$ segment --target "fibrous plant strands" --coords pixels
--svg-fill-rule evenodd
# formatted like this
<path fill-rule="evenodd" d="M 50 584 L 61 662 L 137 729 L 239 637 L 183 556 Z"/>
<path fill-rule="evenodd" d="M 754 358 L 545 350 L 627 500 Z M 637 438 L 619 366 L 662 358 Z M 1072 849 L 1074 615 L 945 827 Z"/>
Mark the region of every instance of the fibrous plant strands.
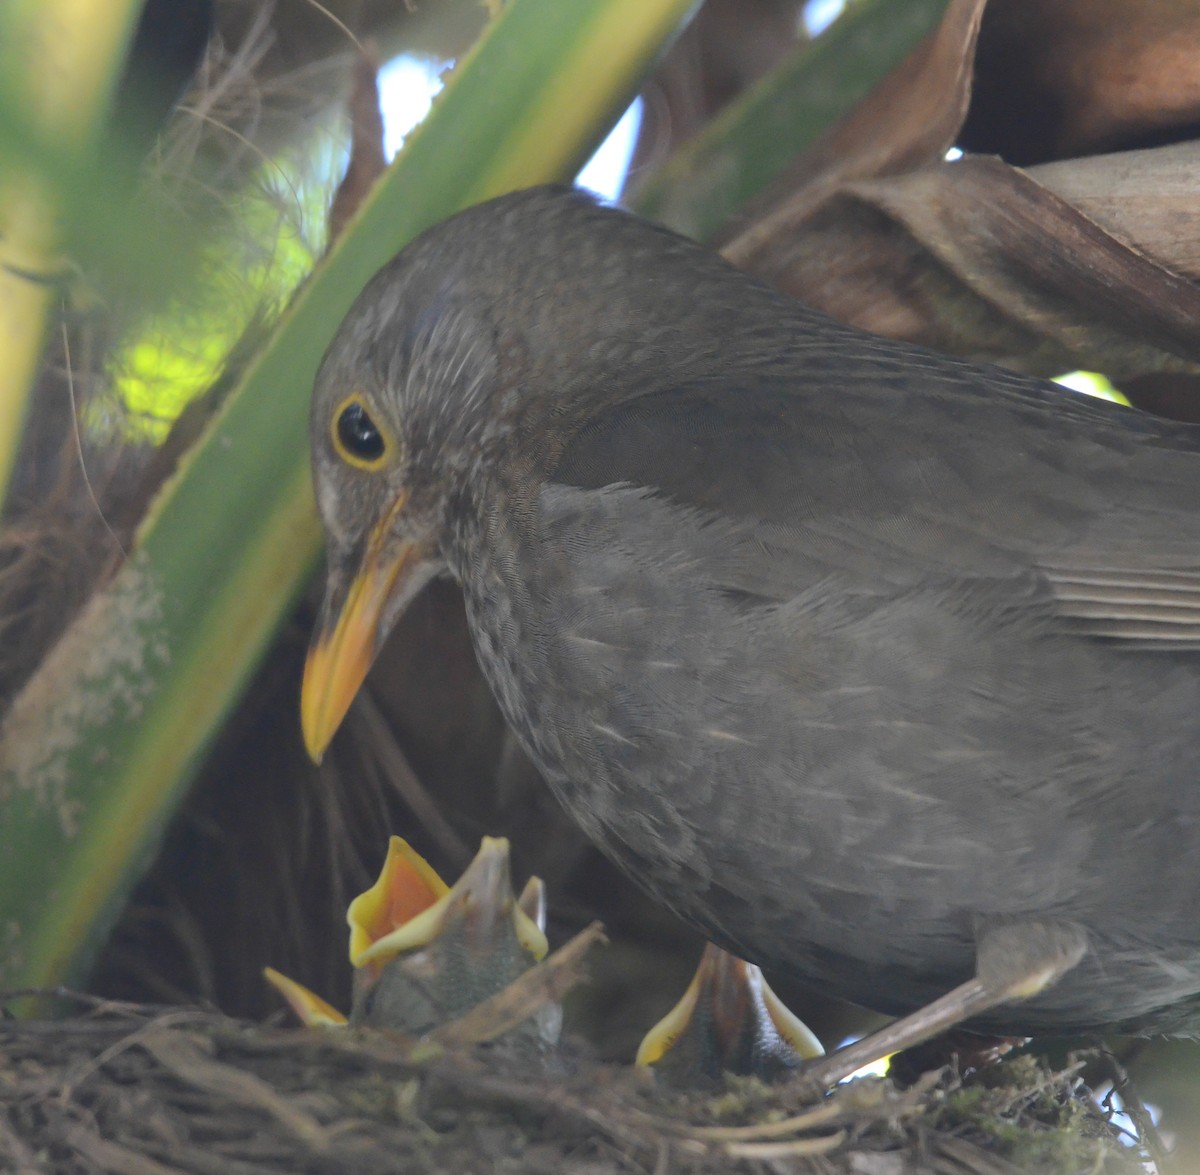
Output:
<path fill-rule="evenodd" d="M 883 1172 L 894 1175 L 1002 1175 L 1033 1171 L 1129 1173 L 1143 1170 L 1134 1151 L 1122 1149 L 1071 1073 L 1051 1073 L 1030 1058 L 989 1067 L 973 1078 L 931 1073 L 904 1091 L 881 1079 L 856 1080 L 806 1105 L 795 1105 L 795 1089 L 732 1081 L 719 1096 L 663 1093 L 645 1071 L 594 1063 L 585 1057 L 496 1047 L 465 1050 L 370 1032 L 290 1030 L 242 1023 L 196 1009 L 170 1009 L 90 1001 L 82 1013 L 60 1021 L 0 1022 L 5 1078 L 0 1085 L 0 1165 L 34 1175 L 80 1175 L 100 1171 L 136 1171 L 164 1175 L 206 1175 L 218 1169 L 238 1175 L 415 1172 L 494 1170 L 498 1158 L 531 1175 L 585 1168 L 596 1175 L 654 1169 L 689 1175 L 785 1168 L 800 1175 Z"/>
<path fill-rule="evenodd" d="M 247 362 L 291 290 L 319 253 L 338 140 L 333 116 L 351 50 L 286 72 L 272 58 L 271 4 L 262 4 L 233 47 L 215 38 L 191 86 L 151 147 L 128 198 L 128 216 L 156 240 L 165 232 L 178 253 L 172 287 L 126 272 L 134 260 L 85 253 L 65 263 L 57 281 L 61 314 L 49 334 L 0 539 L 0 713 L 93 589 L 128 549 L 143 510 L 212 411 L 196 411 L 163 450 L 146 442 L 161 437 L 186 400 L 216 380 L 212 400 L 233 382 L 228 373 Z"/>

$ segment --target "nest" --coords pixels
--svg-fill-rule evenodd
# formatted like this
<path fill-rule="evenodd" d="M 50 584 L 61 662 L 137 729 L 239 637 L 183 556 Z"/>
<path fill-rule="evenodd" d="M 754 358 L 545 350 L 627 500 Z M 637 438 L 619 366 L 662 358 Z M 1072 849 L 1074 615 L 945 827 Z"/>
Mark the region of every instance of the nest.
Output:
<path fill-rule="evenodd" d="M 127 1004 L 76 997 L 75 1014 L 56 1020 L 8 1021 L 0 1025 L 0 1165 L 20 1175 L 323 1175 L 445 1172 L 612 1173 L 786 1172 L 807 1175 L 1021 1175 L 1036 1172 L 1123 1175 L 1145 1170 L 1137 1151 L 1125 1145 L 1083 1088 L 1075 1065 L 1055 1073 L 1030 1056 L 984 1067 L 965 1077 L 947 1068 L 927 1074 L 904 1090 L 884 1078 L 861 1078 L 826 1092 L 804 1090 L 803 1076 L 776 1087 L 732 1077 L 718 1093 L 666 1091 L 648 1071 L 596 1062 L 577 1052 L 545 1054 L 500 1043 L 476 1046 L 412 1040 L 377 1031 L 318 1031 L 249 1024 L 201 1009 Z"/>

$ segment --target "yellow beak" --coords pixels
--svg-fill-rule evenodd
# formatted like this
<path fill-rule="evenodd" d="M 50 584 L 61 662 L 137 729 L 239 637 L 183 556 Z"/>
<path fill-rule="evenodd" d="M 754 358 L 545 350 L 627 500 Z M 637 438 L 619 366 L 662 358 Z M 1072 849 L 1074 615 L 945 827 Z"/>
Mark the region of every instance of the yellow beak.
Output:
<path fill-rule="evenodd" d="M 405 544 L 397 554 L 385 560 L 379 555 L 392 513 L 371 535 L 363 562 L 334 621 L 327 619 L 314 636 L 304 670 L 301 699 L 301 722 L 305 744 L 311 758 L 318 763 L 355 697 L 379 649 L 381 615 L 407 570 L 419 560 L 416 544 Z"/>

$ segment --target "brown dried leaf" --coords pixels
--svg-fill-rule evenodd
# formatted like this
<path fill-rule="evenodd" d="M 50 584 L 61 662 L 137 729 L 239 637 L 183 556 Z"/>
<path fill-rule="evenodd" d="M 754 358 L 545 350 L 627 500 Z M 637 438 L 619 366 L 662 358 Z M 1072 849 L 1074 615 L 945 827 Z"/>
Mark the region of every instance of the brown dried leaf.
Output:
<path fill-rule="evenodd" d="M 1189 281 L 1123 241 L 1030 175 L 994 159 L 971 158 L 885 179 L 844 184 L 786 237 L 778 236 L 737 260 L 800 300 L 865 329 L 930 345 L 939 349 L 1047 374 L 1087 365 L 1116 377 L 1147 371 L 1200 371 L 1200 291 Z M 1127 234 L 1141 214 L 1132 212 L 1128 169 L 1115 165 L 1107 190 L 1097 182 L 1101 169 L 1091 164 L 1089 205 Z M 1170 248 L 1165 224 L 1149 230 L 1143 221 L 1139 233 L 1161 253 Z M 1070 189 L 1069 175 L 1060 169 L 1046 178 Z M 1165 221 L 1174 217 L 1170 199 L 1161 208 Z M 1195 254 L 1195 238 L 1183 251 Z M 1075 189 L 1086 186 L 1081 174 Z"/>
<path fill-rule="evenodd" d="M 942 158 L 954 142 L 968 107 L 975 42 L 986 0 L 951 0 L 939 29 L 919 45 L 858 107 L 794 162 L 761 196 L 747 204 L 715 242 L 738 265 L 759 251 L 763 243 L 789 231 L 841 185 L 849 181 L 904 172 Z"/>
<path fill-rule="evenodd" d="M 1178 275 L 1195 280 L 1200 276 L 1200 142 L 1190 142 L 1162 148 L 1082 158 L 1035 166 L 1027 173 L 1130 247 L 1154 259 Z"/>
<path fill-rule="evenodd" d="M 1159 144 L 1195 135 L 1200 119 L 1200 6 L 1190 0 L 991 0 L 983 21 L 976 64 L 976 86 L 960 145 L 971 151 L 997 153 L 1013 163 L 1026 164 L 1088 153 Z"/>
<path fill-rule="evenodd" d="M 373 48 L 368 47 L 355 58 L 349 107 L 351 126 L 350 156 L 345 174 L 335 194 L 329 214 L 328 241 L 332 243 L 361 204 L 375 182 L 383 173 L 387 165 L 384 143 L 384 126 L 380 106 L 377 74 L 379 66 Z"/>
<path fill-rule="evenodd" d="M 723 233 L 725 256 L 805 302 L 865 329 L 1050 376 L 1077 366 L 1102 370 L 1114 378 L 1172 375 L 1171 398 L 1180 400 L 1178 377 L 1200 370 L 1200 294 L 1188 279 L 1200 276 L 1200 149 L 1193 145 L 1065 162 L 1021 172 L 995 159 L 971 158 L 955 164 L 940 162 L 966 111 L 976 40 L 983 55 L 988 28 L 1002 28 L 1024 0 L 993 0 L 985 16 L 983 0 L 953 0 L 940 28 L 852 114 L 795 163 L 764 196 L 745 208 Z M 1125 0 L 1107 0 L 1084 13 L 1068 0 L 1058 0 L 1041 13 L 1043 23 L 1070 25 L 1097 52 L 1116 43 Z M 1169 3 L 1155 20 L 1134 21 L 1136 46 L 1159 46 L 1163 29 L 1200 28 L 1200 19 Z M 1150 108 L 1149 92 L 1122 78 L 1127 110 Z M 1076 66 L 1065 46 L 1055 46 L 1055 59 L 1071 77 Z M 1151 384 L 1145 393 L 1164 399 L 1163 387 Z M 1093 115 L 1077 113 L 1080 127 Z"/>

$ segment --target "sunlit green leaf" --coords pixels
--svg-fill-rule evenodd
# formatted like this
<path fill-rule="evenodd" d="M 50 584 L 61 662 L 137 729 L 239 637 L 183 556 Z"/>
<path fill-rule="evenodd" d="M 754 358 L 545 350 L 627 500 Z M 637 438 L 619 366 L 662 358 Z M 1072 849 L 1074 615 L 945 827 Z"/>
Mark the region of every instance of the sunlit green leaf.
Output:
<path fill-rule="evenodd" d="M 3 985 L 49 983 L 81 972 L 181 797 L 200 756 L 247 680 L 314 565 L 320 543 L 309 483 L 306 435 L 307 402 L 316 365 L 339 320 L 370 275 L 415 233 L 466 204 L 520 186 L 570 177 L 623 109 L 653 59 L 693 4 L 686 0 L 513 0 L 451 77 L 424 124 L 410 136 L 398 161 L 285 315 L 277 332 L 151 511 L 126 566 L 92 604 L 14 704 L 0 737 L 0 796 L 6 816 L 0 831 L 0 923 L 8 937 L 0 968 Z"/>

